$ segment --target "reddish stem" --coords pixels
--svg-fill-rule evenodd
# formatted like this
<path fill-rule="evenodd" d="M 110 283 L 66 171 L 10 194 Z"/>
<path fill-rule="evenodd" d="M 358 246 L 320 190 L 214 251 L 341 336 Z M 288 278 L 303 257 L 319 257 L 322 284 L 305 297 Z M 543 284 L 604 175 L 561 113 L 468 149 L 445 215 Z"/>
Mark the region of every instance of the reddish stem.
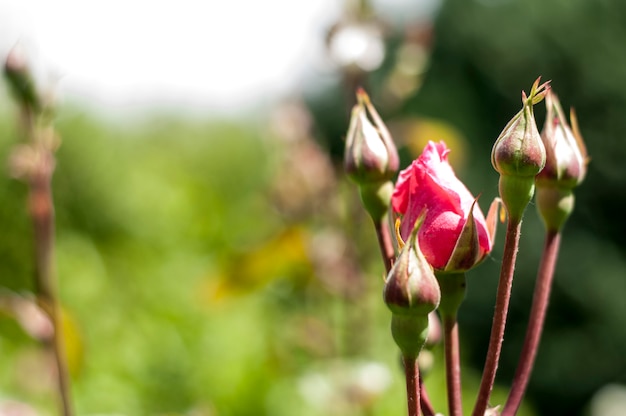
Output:
<path fill-rule="evenodd" d="M 54 215 L 54 207 L 51 183 L 55 165 L 54 155 L 48 147 L 50 143 L 41 143 L 37 130 L 35 116 L 31 107 L 25 106 L 21 110 L 21 125 L 25 139 L 35 146 L 41 146 L 42 151 L 28 175 L 28 210 L 33 224 L 35 261 L 35 285 L 37 301 L 42 310 L 47 314 L 54 329 L 52 339 L 46 341 L 46 347 L 50 349 L 54 357 L 56 367 L 57 385 L 57 390 L 60 402 L 61 414 L 65 416 L 73 416 L 70 389 L 70 380 L 67 367 L 60 312 L 56 290 L 56 284 L 54 276 L 54 236 L 55 232 Z"/>
<path fill-rule="evenodd" d="M 519 241 L 521 226 L 521 219 L 509 218 L 505 240 L 503 259 L 497 293 L 495 309 L 487 354 L 481 382 L 477 399 L 472 416 L 484 416 L 493 386 L 500 356 L 506 323 L 515 265 L 519 245 Z"/>
<path fill-rule="evenodd" d="M 560 245 L 561 234 L 557 231 L 547 231 L 543 254 L 538 272 L 529 321 L 524 343 L 520 358 L 509 396 L 501 416 L 514 416 L 518 410 L 527 387 L 533 367 L 543 329 L 548 306 L 552 282 Z"/>
<path fill-rule="evenodd" d="M 457 320 L 455 316 L 443 316 L 444 332 L 444 348 L 446 372 L 446 379 L 448 402 L 449 416 L 462 416 L 461 379 L 460 352 Z"/>
<path fill-rule="evenodd" d="M 70 384 L 66 360 L 62 329 L 54 279 L 53 266 L 54 240 L 54 209 L 52 197 L 51 182 L 52 173 L 54 169 L 54 159 L 51 153 L 47 153 L 41 159 L 30 180 L 29 203 L 29 211 L 33 222 L 35 246 L 36 268 L 36 283 L 38 303 L 48 315 L 54 328 L 53 338 L 48 344 L 54 355 L 57 373 L 57 385 L 61 406 L 62 415 L 69 416 L 73 415 L 70 393 Z"/>
<path fill-rule="evenodd" d="M 404 366 L 406 378 L 407 398 L 408 416 L 420 416 L 420 390 L 419 369 L 417 357 L 403 357 Z"/>
<path fill-rule="evenodd" d="M 389 228 L 386 223 L 386 215 L 378 220 L 375 220 L 374 223 L 375 228 L 381 253 L 387 274 L 389 273 L 393 265 L 396 256 L 395 251 L 391 238 Z"/>

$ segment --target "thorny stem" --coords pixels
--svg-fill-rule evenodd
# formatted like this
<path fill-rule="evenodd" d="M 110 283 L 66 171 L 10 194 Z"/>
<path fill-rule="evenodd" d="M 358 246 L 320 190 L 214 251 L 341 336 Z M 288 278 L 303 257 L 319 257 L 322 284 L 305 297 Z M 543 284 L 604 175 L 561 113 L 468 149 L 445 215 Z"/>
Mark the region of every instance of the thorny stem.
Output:
<path fill-rule="evenodd" d="M 417 357 L 403 357 L 403 360 L 406 378 L 407 398 L 408 416 L 420 416 L 420 390 L 419 369 Z"/>
<path fill-rule="evenodd" d="M 506 234 L 502 265 L 501 270 L 497 293 L 495 309 L 487 354 L 481 382 L 477 399 L 472 416 L 484 416 L 493 386 L 498 365 L 504 334 L 516 259 L 519 245 L 519 241 L 521 226 L 521 218 L 513 218 L 509 217 Z"/>
<path fill-rule="evenodd" d="M 460 357 L 460 353 L 458 327 L 456 316 L 443 316 L 444 332 L 444 347 L 446 374 L 446 382 L 448 393 L 448 407 L 450 416 L 462 416 L 461 380 Z"/>
<path fill-rule="evenodd" d="M 389 273 L 392 267 L 395 260 L 395 250 L 392 243 L 389 228 L 386 223 L 386 215 L 378 220 L 374 220 L 374 224 L 382 257 L 384 262 L 387 274 Z"/>
<path fill-rule="evenodd" d="M 527 387 L 533 367 L 541 336 L 548 306 L 552 282 L 560 245 L 561 235 L 559 231 L 547 231 L 542 259 L 539 267 L 528 326 L 522 351 L 509 396 L 501 416 L 514 416 L 518 410 Z"/>

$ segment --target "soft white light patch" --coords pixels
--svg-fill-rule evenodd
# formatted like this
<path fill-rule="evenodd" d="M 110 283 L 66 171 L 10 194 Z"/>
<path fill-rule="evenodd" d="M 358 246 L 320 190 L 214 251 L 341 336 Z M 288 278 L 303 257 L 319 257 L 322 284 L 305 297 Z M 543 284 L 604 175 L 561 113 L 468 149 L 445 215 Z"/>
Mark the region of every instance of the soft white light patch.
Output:
<path fill-rule="evenodd" d="M 79 0 L 0 0 L 0 58 L 4 58 L 9 48 L 19 40 L 35 52 L 35 58 L 46 63 L 48 69 L 61 77 L 61 86 L 66 94 L 108 104 L 172 101 L 232 108 L 288 90 L 321 50 L 324 28 L 329 26 L 340 10 L 340 5 L 331 0 L 296 2 L 285 0 L 196 1 L 192 0 L 164 1 L 130 0 L 89 1 Z"/>

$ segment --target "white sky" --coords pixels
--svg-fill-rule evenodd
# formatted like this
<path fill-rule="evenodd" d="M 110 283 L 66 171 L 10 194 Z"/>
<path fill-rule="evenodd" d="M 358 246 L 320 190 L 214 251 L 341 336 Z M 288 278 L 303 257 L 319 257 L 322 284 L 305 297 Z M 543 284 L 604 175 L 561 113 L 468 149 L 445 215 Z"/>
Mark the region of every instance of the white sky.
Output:
<path fill-rule="evenodd" d="M 26 0 L 0 0 L 0 58 L 3 62 L 10 47 L 20 42 L 33 62 L 44 68 L 42 73 L 59 75 L 60 79 L 58 90 L 66 100 L 83 101 L 105 109 L 134 109 L 163 104 L 211 108 L 215 110 L 231 111 L 286 92 L 300 81 L 304 73 L 323 59 L 323 39 L 326 29 L 339 18 L 344 0 Z M 430 3 L 423 0 L 385 0 L 386 8 L 409 3 Z"/>
<path fill-rule="evenodd" d="M 321 52 L 321 39 L 325 28 L 341 10 L 338 0 L 314 0 L 300 1 L 278 0 L 179 0 L 175 1 L 91 0 L 0 0 L 0 58 L 3 62 L 8 50 L 19 40 L 33 60 L 45 67 L 47 73 L 57 73 L 61 78 L 59 86 L 65 98 L 86 98 L 98 105 L 111 106 L 140 106 L 151 103 L 174 102 L 193 105 L 222 107 L 227 110 L 243 105 L 264 95 L 284 92 L 303 73 L 303 64 Z"/>

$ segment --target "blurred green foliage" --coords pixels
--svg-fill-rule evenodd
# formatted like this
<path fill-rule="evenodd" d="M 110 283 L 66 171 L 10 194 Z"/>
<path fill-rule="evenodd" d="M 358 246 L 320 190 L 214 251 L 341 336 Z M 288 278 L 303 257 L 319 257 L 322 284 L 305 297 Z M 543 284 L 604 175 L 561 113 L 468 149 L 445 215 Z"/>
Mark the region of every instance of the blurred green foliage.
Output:
<path fill-rule="evenodd" d="M 100 122 L 79 111 L 67 109 L 59 114 L 57 126 L 63 142 L 58 152 L 54 184 L 57 226 L 56 265 L 64 317 L 64 327 L 77 414 L 176 415 L 291 415 L 295 411 L 302 415 L 396 413 L 403 409 L 403 380 L 388 331 L 388 314 L 379 298 L 378 278 L 365 283 L 374 290 L 359 291 L 359 302 L 333 283 L 334 275 L 325 276 L 326 284 L 314 269 L 311 251 L 312 238 L 333 223 L 314 211 L 292 218 L 282 214 L 272 195 L 284 151 L 264 124 L 222 121 L 200 122 L 161 115 L 128 125 Z M 51 365 L 40 344 L 29 338 L 9 309 L 0 314 L 0 349 L 2 356 L 0 399 L 18 400 L 32 405 L 41 414 L 56 413 Z M 32 231 L 26 212 L 27 186 L 5 173 L 0 176 L 0 296 L 3 301 L 18 296 L 29 297 L 32 290 Z M 0 118 L 0 160 L 7 161 L 18 138 L 14 111 L 6 111 Z M 359 384 L 373 382 L 362 372 L 372 368 L 383 377 L 372 393 Z M 377 262 L 372 276 L 381 274 Z M 364 233 L 373 242 L 371 231 Z"/>
<path fill-rule="evenodd" d="M 332 166 L 327 164 L 332 196 L 318 205 L 304 198 L 300 213 L 290 214 L 277 202 L 276 183 L 297 176 L 283 167 L 291 152 L 264 123 L 216 121 L 200 122 L 162 115 L 131 124 L 103 123 L 77 110 L 67 109 L 59 114 L 57 126 L 63 142 L 58 152 L 54 184 L 57 226 L 56 262 L 75 405 L 79 414 L 174 415 L 333 415 L 397 414 L 404 412 L 404 381 L 396 349 L 389 334 L 389 313 L 381 300 L 382 274 L 373 232 L 352 185 L 336 179 Z M 55 404 L 50 365 L 40 344 L 29 338 L 8 310 L 0 312 L 0 348 L 5 371 L 0 379 L 0 398 L 24 401 L 43 414 L 54 414 Z M 0 176 L 1 201 L 0 278 L 2 299 L 32 293 L 32 233 L 26 211 L 26 185 L 6 174 Z M 17 140 L 14 112 L 8 111 L 0 118 L 0 159 L 7 161 Z M 440 350 L 435 350 L 435 366 L 428 379 L 433 400 L 439 408 L 445 406 L 443 369 Z M 473 394 L 478 378 L 468 371 L 467 395 Z M 313 148 L 307 147 L 302 162 L 314 160 Z M 358 262 L 353 269 L 343 264 L 356 256 Z M 346 236 L 364 244 L 345 243 Z"/>

